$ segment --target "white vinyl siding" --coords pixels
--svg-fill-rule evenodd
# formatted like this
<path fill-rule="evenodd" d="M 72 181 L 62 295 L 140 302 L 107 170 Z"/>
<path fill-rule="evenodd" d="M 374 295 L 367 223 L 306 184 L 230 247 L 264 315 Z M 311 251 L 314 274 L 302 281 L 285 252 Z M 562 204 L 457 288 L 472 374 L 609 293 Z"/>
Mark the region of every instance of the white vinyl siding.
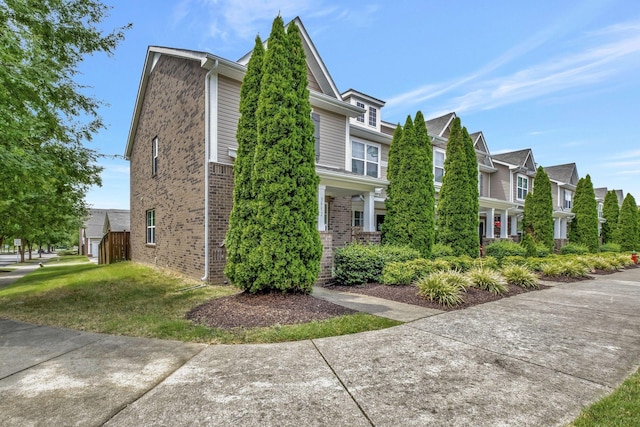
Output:
<path fill-rule="evenodd" d="M 320 155 L 316 164 L 344 170 L 345 165 L 345 144 L 346 124 L 345 117 L 329 111 L 316 108 L 312 112 L 319 114 L 320 124 L 319 130 L 320 140 Z"/>
<path fill-rule="evenodd" d="M 237 148 L 236 132 L 238 121 L 240 116 L 239 109 L 241 83 L 219 74 L 218 79 L 218 109 L 217 130 L 213 127 L 212 132 L 218 132 L 218 162 L 228 164 L 233 164 L 233 158 L 229 156 L 229 147 Z"/>

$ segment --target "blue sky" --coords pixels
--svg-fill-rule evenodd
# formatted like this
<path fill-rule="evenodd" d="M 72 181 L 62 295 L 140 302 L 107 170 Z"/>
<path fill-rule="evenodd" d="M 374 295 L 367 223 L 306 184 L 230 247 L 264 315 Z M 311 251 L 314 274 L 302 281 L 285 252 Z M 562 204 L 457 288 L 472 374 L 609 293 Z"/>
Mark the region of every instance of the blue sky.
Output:
<path fill-rule="evenodd" d="M 103 23 L 106 30 L 132 22 L 133 28 L 111 58 L 103 55 L 91 56 L 82 64 L 80 82 L 91 87 L 86 91 L 109 104 L 99 111 L 109 127 L 98 134 L 88 146 L 108 155 L 123 155 L 147 45 L 156 45 L 203 50 L 235 61 L 252 48 L 255 35 L 268 36 L 273 18 L 280 12 L 286 22 L 299 15 L 340 91 L 353 88 L 387 102 L 381 113 L 383 121 L 402 122 L 419 110 L 429 119 L 454 110 L 470 132 L 482 131 L 492 154 L 531 147 L 537 163 L 546 166 L 576 162 L 580 176 L 590 174 L 595 187 L 622 189 L 640 201 L 640 2 L 633 0 L 447 1 L 418 1 L 258 0 L 137 0 L 133 2 L 103 1 L 113 7 L 110 18 Z M 129 208 L 128 161 L 104 157 L 103 188 L 93 188 L 87 195 L 88 203 L 97 208 Z"/>

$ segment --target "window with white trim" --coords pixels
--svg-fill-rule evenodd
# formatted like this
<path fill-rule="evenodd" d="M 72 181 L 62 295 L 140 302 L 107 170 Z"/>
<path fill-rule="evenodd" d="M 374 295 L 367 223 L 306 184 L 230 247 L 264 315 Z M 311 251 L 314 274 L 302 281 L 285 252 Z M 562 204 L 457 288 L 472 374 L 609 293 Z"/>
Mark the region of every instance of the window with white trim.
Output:
<path fill-rule="evenodd" d="M 372 144 L 352 141 L 352 172 L 358 174 L 364 175 L 376 178 L 380 177 L 379 176 L 380 151 L 380 146 Z"/>
<path fill-rule="evenodd" d="M 153 176 L 157 175 L 158 169 L 158 138 L 157 136 L 153 138 L 152 143 L 152 174 Z"/>
<path fill-rule="evenodd" d="M 369 126 L 377 127 L 377 109 L 373 107 L 369 106 L 368 117 L 368 122 Z"/>
<path fill-rule="evenodd" d="M 364 212 L 362 211 L 353 211 L 352 222 L 352 226 L 357 227 L 363 227 L 364 225 Z"/>
<path fill-rule="evenodd" d="M 363 123 L 365 122 L 365 113 L 363 113 L 363 114 L 357 117 L 357 121 Z M 366 107 L 364 103 L 357 101 L 356 102 L 356 106 L 364 109 Z"/>
<path fill-rule="evenodd" d="M 444 173 L 445 152 L 441 150 L 434 149 L 433 159 L 434 167 L 434 181 L 441 183 L 443 179 Z"/>
<path fill-rule="evenodd" d="M 570 209 L 572 208 L 572 204 L 573 192 L 569 190 L 564 189 L 563 192 L 563 203 L 562 207 L 565 209 Z"/>
<path fill-rule="evenodd" d="M 156 244 L 155 233 L 156 224 L 155 220 L 155 209 L 146 211 L 146 244 Z"/>
<path fill-rule="evenodd" d="M 528 192 L 529 182 L 528 178 L 524 176 L 518 175 L 517 178 L 517 199 L 521 200 L 525 199 Z"/>
<path fill-rule="evenodd" d="M 603 218 L 603 204 L 602 202 L 598 202 L 597 209 L 598 214 L 598 218 Z"/>

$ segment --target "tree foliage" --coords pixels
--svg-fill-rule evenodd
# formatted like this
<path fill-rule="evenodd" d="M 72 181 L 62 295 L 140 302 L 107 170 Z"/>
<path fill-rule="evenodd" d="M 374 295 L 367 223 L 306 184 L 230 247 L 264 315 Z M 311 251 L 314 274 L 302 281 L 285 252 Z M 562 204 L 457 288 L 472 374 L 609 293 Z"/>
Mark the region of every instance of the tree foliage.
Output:
<path fill-rule="evenodd" d="M 547 174 L 541 166 L 539 166 L 535 177 L 533 191 L 526 195 L 524 207 L 524 217 L 523 222 L 524 232 L 532 237 L 535 243 L 542 244 L 549 249 L 553 249 L 554 237 L 553 210 L 553 203 L 551 189 L 551 184 Z"/>
<path fill-rule="evenodd" d="M 606 193 L 603 205 L 603 216 L 606 222 L 602 224 L 601 236 L 602 236 L 602 244 L 613 243 L 617 228 L 620 208 L 618 204 L 618 199 L 615 190 L 611 190 Z"/>
<path fill-rule="evenodd" d="M 107 16 L 109 8 L 96 0 L 45 0 L 39 1 L 17 0 L 5 0 L 0 3 L 0 115 L 0 180 L 3 184 L 0 188 L 0 235 L 18 237 L 28 241 L 69 225 L 69 221 L 76 221 L 84 215 L 86 208 L 83 196 L 90 185 L 100 184 L 100 169 L 95 163 L 99 154 L 83 146 L 103 125 L 97 112 L 100 102 L 85 94 L 83 88 L 74 81 L 80 63 L 86 55 L 103 52 L 111 55 L 124 35 L 125 26 L 106 34 L 98 27 Z"/>
<path fill-rule="evenodd" d="M 623 251 L 637 251 L 640 243 L 638 239 L 639 232 L 638 227 L 638 210 L 635 198 L 628 192 L 623 202 L 620 210 L 617 230 L 615 236 L 615 243 L 618 243 Z"/>
<path fill-rule="evenodd" d="M 593 187 L 590 176 L 586 174 L 586 177 L 580 179 L 577 184 L 572 212 L 576 215 L 571 222 L 569 233 L 569 239 L 571 243 L 583 245 L 587 246 L 591 252 L 597 252 L 599 247 L 598 232 L 598 220 L 597 204 Z"/>
<path fill-rule="evenodd" d="M 432 150 L 423 115 L 419 111 L 416 115 L 415 123 L 408 115 L 403 129 L 398 125 L 394 133 L 390 149 L 387 176 L 390 182 L 387 192 L 387 198 L 386 202 L 387 212 L 383 226 L 382 235 L 383 242 L 398 245 L 407 245 L 418 250 L 425 258 L 430 256 L 434 238 L 434 195 Z"/>
<path fill-rule="evenodd" d="M 249 205 L 252 217 L 251 230 L 235 234 L 230 230 L 231 239 L 241 239 L 233 246 L 242 248 L 233 261 L 242 263 L 228 268 L 234 284 L 252 293 L 276 290 L 284 292 L 309 292 L 319 273 L 322 247 L 317 229 L 318 204 L 317 195 L 319 180 L 315 172 L 315 158 L 313 128 L 307 83 L 306 62 L 299 32 L 295 24 L 291 24 L 286 32 L 281 16 L 273 21 L 272 30 L 262 64 L 259 95 L 251 101 L 255 107 L 255 126 L 257 138 L 251 169 L 250 190 L 246 189 L 246 194 L 255 200 Z M 248 185 L 245 178 L 241 185 Z M 245 172 L 250 167 L 243 165 Z"/>
<path fill-rule="evenodd" d="M 248 255 L 257 244 L 257 227 L 253 207 L 254 193 L 251 179 L 257 140 L 257 109 L 260 92 L 264 54 L 264 47 L 259 35 L 255 40 L 255 45 L 241 86 L 240 97 L 240 117 L 238 123 L 236 137 L 238 144 L 237 154 L 234 166 L 234 180 L 233 207 L 230 215 L 228 232 L 225 241 L 227 253 L 227 262 L 225 266 L 225 275 L 234 283 L 251 283 L 255 278 L 255 272 L 250 270 L 250 265 L 247 261 Z"/>
<path fill-rule="evenodd" d="M 465 254 L 474 257 L 478 257 L 479 237 L 477 223 L 478 219 L 477 200 L 471 200 L 477 192 L 477 171 L 475 182 L 470 177 L 470 169 L 467 155 L 470 151 L 465 145 L 471 143 L 471 138 L 465 138 L 459 118 L 455 118 L 453 122 L 447 144 L 446 155 L 444 167 L 445 173 L 440 191 L 437 212 L 437 230 L 439 243 L 450 246 L 456 256 Z"/>

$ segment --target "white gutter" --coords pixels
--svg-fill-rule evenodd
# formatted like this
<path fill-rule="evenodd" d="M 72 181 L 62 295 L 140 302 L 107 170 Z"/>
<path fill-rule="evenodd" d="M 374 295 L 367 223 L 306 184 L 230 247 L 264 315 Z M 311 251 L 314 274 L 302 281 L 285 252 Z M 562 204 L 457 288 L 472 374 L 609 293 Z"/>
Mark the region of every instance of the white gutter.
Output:
<path fill-rule="evenodd" d="M 217 58 L 205 76 L 205 147 L 204 178 L 205 182 L 204 213 L 204 257 L 205 255 L 204 276 L 200 279 L 207 282 L 209 278 L 210 256 L 209 233 L 209 169 L 208 171 L 210 152 L 210 135 L 211 131 L 210 116 L 210 76 L 217 68 L 219 63 Z M 208 65 L 203 63 L 203 66 Z"/>

